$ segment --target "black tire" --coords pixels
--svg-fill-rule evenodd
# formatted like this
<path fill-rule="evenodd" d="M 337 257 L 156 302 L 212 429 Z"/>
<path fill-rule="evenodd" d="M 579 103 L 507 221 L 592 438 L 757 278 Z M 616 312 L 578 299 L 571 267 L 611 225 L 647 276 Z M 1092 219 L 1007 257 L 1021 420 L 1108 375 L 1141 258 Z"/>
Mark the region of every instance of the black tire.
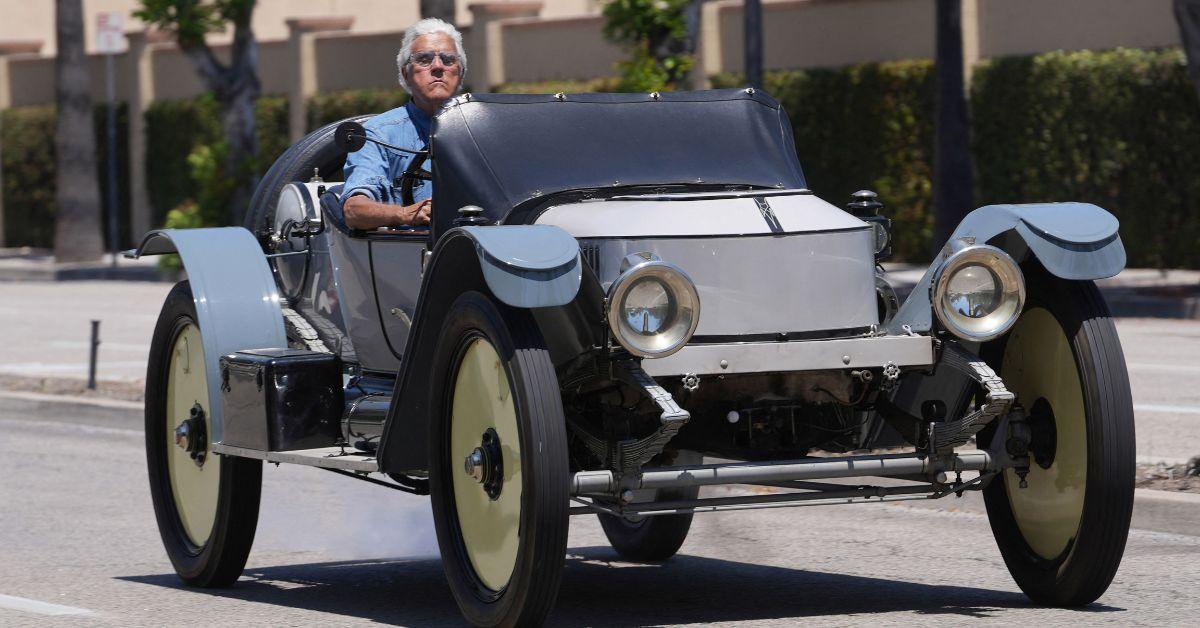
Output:
<path fill-rule="evenodd" d="M 452 592 L 466 620 L 481 626 L 539 625 L 553 608 L 561 578 L 567 543 L 569 484 L 565 423 L 557 378 L 543 339 L 530 314 L 496 303 L 478 292 L 468 292 L 457 298 L 443 324 L 432 368 L 430 451 L 430 485 L 433 513 L 444 570 Z M 451 443 L 478 425 L 470 416 L 484 422 L 502 446 L 504 479 L 497 496 L 490 500 L 482 482 L 477 488 L 464 469 L 464 456 L 471 451 L 452 451 Z M 504 412 L 454 412 L 456 404 L 480 397 L 471 382 L 506 381 L 498 397 L 515 417 L 507 424 L 498 417 Z M 507 562 L 494 560 L 480 568 L 473 561 L 467 538 L 478 539 L 480 527 L 495 528 L 497 536 L 510 541 Z M 517 435 L 520 482 L 510 482 L 513 430 Z M 492 506 L 512 509 L 515 502 L 519 516 L 497 517 L 486 516 Z M 502 372 L 504 380 L 471 373 L 483 373 L 481 364 Z M 469 505 L 476 514 L 464 528 L 460 513 Z M 456 498 L 456 474 L 460 492 Z M 475 556 L 482 555 L 477 542 Z M 453 428 L 457 416 L 460 429 Z"/>
<path fill-rule="evenodd" d="M 634 519 L 605 514 L 597 515 L 604 532 L 615 551 L 625 560 L 633 562 L 659 562 L 667 560 L 676 554 L 686 540 L 693 518 L 692 513 L 649 516 Z M 653 491 L 653 501 L 695 500 L 699 494 L 699 487 L 685 487 L 674 489 L 660 489 Z M 677 464 L 691 464 L 692 460 L 677 460 Z"/>
<path fill-rule="evenodd" d="M 185 281 L 177 284 L 168 295 L 157 322 L 150 351 L 145 392 L 145 434 L 150 489 L 158 526 L 165 549 L 177 574 L 186 584 L 202 587 L 221 587 L 231 585 L 242 573 L 254 539 L 260 499 L 262 466 L 260 461 L 213 454 L 209 442 L 204 464 L 217 466 L 212 482 L 216 487 L 215 506 L 211 509 L 213 522 L 206 536 L 202 531 L 207 525 L 197 523 L 190 534 L 178 501 L 187 499 L 182 490 L 177 497 L 172 475 L 173 453 L 167 424 L 174 421 L 178 413 L 168 408 L 169 388 L 173 386 L 176 403 L 198 404 L 207 411 L 207 395 L 185 395 L 184 387 L 172 380 L 173 355 L 177 343 L 186 332 L 189 338 L 200 338 L 195 307 L 189 284 Z M 202 352 L 187 357 L 202 368 L 204 356 Z M 197 465 L 198 473 L 203 473 L 203 465 Z M 192 535 L 206 537 L 199 542 Z"/>
<path fill-rule="evenodd" d="M 325 125 L 311 132 L 286 150 L 272 165 L 256 187 L 247 210 L 243 226 L 256 234 L 271 227 L 280 193 L 284 186 L 292 182 L 310 180 L 315 168 L 322 178 L 328 180 L 340 180 L 346 154 L 334 144 L 334 132 L 339 124 L 348 120 L 362 123 L 373 115 L 362 115 Z"/>
<path fill-rule="evenodd" d="M 1122 559 L 1133 506 L 1135 474 L 1135 430 L 1128 374 L 1118 336 L 1102 295 L 1091 281 L 1063 281 L 1036 267 L 1026 269 L 1028 296 L 1023 314 L 1007 337 L 984 346 L 984 352 L 1029 414 L 1033 435 L 1032 447 L 1039 457 L 1031 460 L 1028 488 L 1020 489 L 1018 477 L 1009 469 L 983 491 L 991 526 L 1006 564 L 1018 586 L 1037 604 L 1070 607 L 1093 603 L 1108 588 Z M 1052 382 L 1044 373 L 1056 374 Z"/>

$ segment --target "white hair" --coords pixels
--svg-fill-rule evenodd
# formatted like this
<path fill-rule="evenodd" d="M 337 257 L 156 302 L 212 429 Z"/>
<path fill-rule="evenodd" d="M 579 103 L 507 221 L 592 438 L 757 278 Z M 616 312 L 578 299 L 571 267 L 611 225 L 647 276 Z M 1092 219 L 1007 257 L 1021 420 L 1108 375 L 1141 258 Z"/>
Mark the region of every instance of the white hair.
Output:
<path fill-rule="evenodd" d="M 410 63 L 413 43 L 420 36 L 438 33 L 443 33 L 451 37 L 460 59 L 460 81 L 459 88 L 461 92 L 467 69 L 467 57 L 463 46 L 461 33 L 452 25 L 438 18 L 425 18 L 417 22 L 407 29 L 401 43 L 401 47 L 396 58 L 399 85 L 404 90 L 411 93 L 404 75 L 404 68 Z"/>

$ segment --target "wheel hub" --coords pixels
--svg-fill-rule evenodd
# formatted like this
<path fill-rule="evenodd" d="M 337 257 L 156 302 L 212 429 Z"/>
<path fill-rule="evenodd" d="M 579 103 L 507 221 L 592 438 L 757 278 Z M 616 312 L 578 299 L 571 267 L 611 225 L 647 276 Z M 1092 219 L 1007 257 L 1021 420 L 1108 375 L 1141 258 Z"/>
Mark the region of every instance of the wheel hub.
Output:
<path fill-rule="evenodd" d="M 1056 423 L 1052 407 L 1046 398 L 1042 397 L 1037 399 L 1031 408 L 1027 420 L 1031 433 L 1029 452 L 1037 464 L 1044 469 L 1049 469 L 1054 461 L 1057 448 L 1057 436 Z"/>
<path fill-rule="evenodd" d="M 488 428 L 481 438 L 481 444 L 472 451 L 466 458 L 464 464 L 464 472 L 480 484 L 492 500 L 498 499 L 502 487 L 503 471 L 502 457 L 499 437 L 493 428 Z"/>
<path fill-rule="evenodd" d="M 202 407 L 197 403 L 190 409 L 189 418 L 180 423 L 174 430 L 174 438 L 176 445 L 188 452 L 192 460 L 199 466 L 203 466 L 207 455 L 207 441 L 205 413 Z"/>

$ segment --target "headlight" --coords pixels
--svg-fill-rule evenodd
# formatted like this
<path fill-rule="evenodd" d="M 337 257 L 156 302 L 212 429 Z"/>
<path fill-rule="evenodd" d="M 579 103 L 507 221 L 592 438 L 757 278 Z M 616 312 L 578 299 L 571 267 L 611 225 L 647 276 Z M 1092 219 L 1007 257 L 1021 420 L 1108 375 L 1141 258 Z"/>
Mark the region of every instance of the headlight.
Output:
<path fill-rule="evenodd" d="M 939 321 L 954 335 L 967 341 L 978 342 L 994 339 L 1009 330 L 1022 311 L 1025 295 L 1023 277 L 1015 261 L 1000 249 L 985 245 L 965 247 L 951 255 L 933 277 L 933 309 Z"/>
<path fill-rule="evenodd" d="M 609 290 L 608 318 L 610 327 L 616 338 L 630 353 L 643 357 L 664 357 L 681 349 L 695 332 L 699 319 L 699 298 L 693 282 L 682 270 L 668 263 L 656 260 L 641 260 L 627 269 L 614 281 Z"/>

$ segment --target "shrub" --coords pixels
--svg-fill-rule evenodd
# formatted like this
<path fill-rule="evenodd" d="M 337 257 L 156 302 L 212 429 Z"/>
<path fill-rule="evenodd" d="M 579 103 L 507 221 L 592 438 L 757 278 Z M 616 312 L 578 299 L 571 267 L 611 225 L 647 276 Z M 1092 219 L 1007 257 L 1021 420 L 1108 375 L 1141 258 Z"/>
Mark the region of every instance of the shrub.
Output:
<path fill-rule="evenodd" d="M 404 105 L 408 100 L 408 94 L 399 88 L 377 88 L 371 89 L 344 90 L 315 95 L 308 100 L 308 131 L 314 130 L 324 125 L 357 115 L 379 113 Z"/>
<path fill-rule="evenodd" d="M 189 199 L 195 199 L 204 192 L 198 188 L 189 160 L 194 151 L 202 146 L 213 147 L 223 140 L 217 101 L 209 94 L 192 99 L 154 102 L 146 111 L 146 159 L 147 193 L 154 213 L 153 224 L 164 224 L 167 212 Z M 262 97 L 255 105 L 256 133 L 259 146 L 258 156 L 253 164 L 248 164 L 249 176 L 262 173 L 289 146 L 287 102 L 284 97 Z M 215 224 L 224 224 L 225 218 L 220 216 Z"/>
<path fill-rule="evenodd" d="M 579 93 L 602 92 L 620 92 L 620 78 L 612 77 L 583 80 L 563 80 L 522 83 L 518 82 L 501 84 L 495 87 L 494 91 L 501 93 L 530 94 Z"/>
<path fill-rule="evenodd" d="M 54 105 L 41 105 L 5 109 L 0 115 L 0 169 L 3 173 L 3 189 L 5 240 L 0 246 L 30 246 L 48 248 L 53 247 L 54 219 L 56 209 L 55 186 L 55 136 L 56 114 Z M 131 243 L 129 217 L 128 110 L 122 103 L 117 110 L 117 177 L 118 191 L 117 206 L 122 209 L 119 217 L 118 246 L 123 247 Z M 110 248 L 108 222 L 110 211 L 108 192 L 107 112 L 105 104 L 99 104 L 94 109 L 97 156 L 97 167 L 105 247 Z"/>
<path fill-rule="evenodd" d="M 976 70 L 972 86 L 973 150 L 977 172 L 977 204 L 1070 200 L 1096 203 L 1114 213 L 1121 220 L 1121 233 L 1130 266 L 1200 267 L 1200 255 L 1195 246 L 1200 237 L 1200 151 L 1200 102 L 1188 79 L 1184 57 L 1178 49 L 1150 50 L 1119 49 L 1108 51 L 1055 52 L 1029 57 L 1002 58 L 985 63 Z"/>
<path fill-rule="evenodd" d="M 603 32 L 608 40 L 624 46 L 630 57 L 618 63 L 622 73 L 620 86 L 622 91 L 639 92 L 672 89 L 683 79 L 694 64 L 694 57 L 688 52 L 687 25 L 684 12 L 692 0 L 612 0 L 603 6 L 605 21 Z"/>

